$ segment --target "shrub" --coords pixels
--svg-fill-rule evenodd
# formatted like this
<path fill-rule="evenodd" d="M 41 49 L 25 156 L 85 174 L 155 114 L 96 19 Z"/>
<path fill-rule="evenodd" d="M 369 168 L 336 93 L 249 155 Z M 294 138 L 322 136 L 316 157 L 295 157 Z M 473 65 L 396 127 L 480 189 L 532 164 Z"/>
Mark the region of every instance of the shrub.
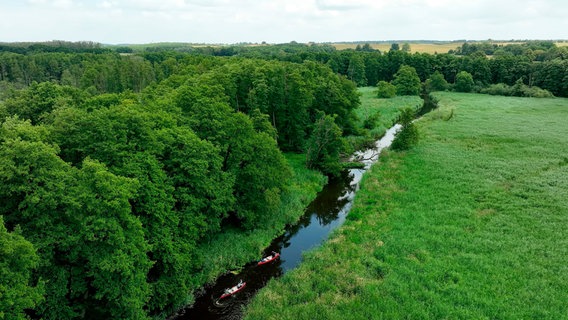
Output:
<path fill-rule="evenodd" d="M 391 98 L 395 96 L 396 96 L 396 87 L 392 84 L 388 82 L 384 81 L 379 81 L 377 84 L 377 97 L 380 98 Z"/>
<path fill-rule="evenodd" d="M 473 88 L 474 84 L 473 78 L 471 74 L 465 71 L 460 71 L 456 76 L 455 86 L 454 87 L 456 91 L 461 92 L 471 92 Z"/>
<path fill-rule="evenodd" d="M 409 149 L 418 142 L 418 132 L 416 127 L 412 121 L 413 121 L 415 115 L 415 111 L 409 108 L 402 110 L 400 121 L 402 126 L 401 130 L 397 133 L 391 145 L 391 149 L 398 151 L 408 150 Z"/>
<path fill-rule="evenodd" d="M 493 95 L 512 96 L 527 97 L 544 98 L 555 97 L 552 93 L 548 91 L 535 86 L 530 87 L 519 81 L 517 81 L 514 86 L 509 86 L 503 83 L 495 84 L 481 90 L 481 93 Z"/>
<path fill-rule="evenodd" d="M 443 91 L 447 89 L 448 88 L 448 84 L 444 77 L 445 76 L 438 71 L 437 71 L 429 77 L 426 81 L 426 89 L 428 92 L 439 91 Z"/>

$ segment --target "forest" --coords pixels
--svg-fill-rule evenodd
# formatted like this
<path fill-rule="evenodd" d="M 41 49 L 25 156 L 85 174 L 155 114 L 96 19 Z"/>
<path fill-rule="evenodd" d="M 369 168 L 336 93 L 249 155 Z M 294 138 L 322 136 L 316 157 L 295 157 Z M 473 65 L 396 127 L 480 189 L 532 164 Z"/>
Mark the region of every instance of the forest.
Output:
<path fill-rule="evenodd" d="M 437 83 L 436 90 L 476 91 L 496 94 L 533 95 L 532 87 L 560 97 L 568 96 L 568 50 L 547 42 L 535 42 L 492 48 L 465 44 L 455 52 L 444 54 L 412 53 L 394 48 L 384 53 L 364 45 L 352 50 L 337 50 L 330 45 L 289 43 L 283 45 L 207 47 L 108 48 L 95 43 L 54 42 L 0 45 L 0 265 L 0 318 L 159 318 L 192 300 L 192 292 L 205 284 L 199 273 L 210 258 L 198 248 L 231 227 L 248 234 L 267 227 L 277 235 L 283 225 L 293 223 L 295 218 L 280 214 L 284 195 L 291 190 L 293 171 L 286 157 L 286 153 L 306 154 L 306 166 L 334 176 L 341 170 L 340 160 L 358 146 L 348 145 L 344 136 L 366 136 L 374 124 L 368 122 L 361 128 L 354 112 L 360 103 L 357 87 L 376 85 L 381 82 L 399 86 L 405 70 L 418 77 L 418 85 Z M 257 254 L 258 248 L 247 249 Z"/>

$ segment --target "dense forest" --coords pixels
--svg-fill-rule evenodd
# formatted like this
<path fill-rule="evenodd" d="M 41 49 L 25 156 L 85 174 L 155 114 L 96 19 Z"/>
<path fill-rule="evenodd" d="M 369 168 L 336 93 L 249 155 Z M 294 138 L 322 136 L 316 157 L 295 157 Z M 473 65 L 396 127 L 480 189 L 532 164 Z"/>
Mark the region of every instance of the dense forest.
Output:
<path fill-rule="evenodd" d="M 446 83 L 461 91 L 481 91 L 493 85 L 539 87 L 557 96 L 568 96 L 568 51 L 545 41 L 493 48 L 465 44 L 450 54 L 413 54 L 395 47 L 388 52 L 379 52 L 366 45 L 341 52 L 328 45 L 286 44 L 282 45 L 179 48 L 156 47 L 138 51 L 127 48 L 108 48 L 95 43 L 54 42 L 39 44 L 0 44 L 0 251 L 0 318 L 148 318 L 176 308 L 191 300 L 191 292 L 204 284 L 196 274 L 208 260 L 197 248 L 230 226 L 249 233 L 267 225 L 294 223 L 287 217 L 277 217 L 284 193 L 288 190 L 292 173 L 283 152 L 306 153 L 306 165 L 332 176 L 340 171 L 339 158 L 347 150 L 341 136 L 366 134 L 353 113 L 359 102 L 356 86 L 373 86 L 382 81 L 399 85 L 405 71 L 415 74 L 421 83 Z"/>

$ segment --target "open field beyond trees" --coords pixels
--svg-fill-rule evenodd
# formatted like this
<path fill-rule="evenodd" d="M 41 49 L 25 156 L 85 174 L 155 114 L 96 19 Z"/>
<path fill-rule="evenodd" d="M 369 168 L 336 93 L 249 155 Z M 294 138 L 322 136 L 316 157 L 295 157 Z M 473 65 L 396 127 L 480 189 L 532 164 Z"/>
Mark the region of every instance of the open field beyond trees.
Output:
<path fill-rule="evenodd" d="M 462 45 L 465 41 L 460 42 L 456 41 L 427 43 L 407 41 L 394 41 L 392 42 L 388 42 L 370 43 L 370 45 L 373 49 L 377 49 L 383 52 L 387 52 L 390 50 L 392 43 L 398 43 L 400 45 L 407 43 L 410 45 L 410 53 L 416 53 L 414 52 L 433 54 L 438 53 L 440 54 L 447 53 L 451 50 L 455 50 Z M 358 43 L 334 43 L 333 45 L 337 50 L 355 49 Z M 568 46 L 568 41 L 558 41 L 554 43 L 559 47 Z M 520 42 L 501 42 L 497 41 L 495 42 L 491 42 L 500 45 L 514 44 Z M 476 43 L 476 41 L 466 41 L 469 43 Z"/>
<path fill-rule="evenodd" d="M 422 139 L 415 148 L 405 153 L 386 152 L 365 176 L 346 224 L 336 232 L 325 245 L 305 255 L 305 260 L 298 269 L 271 283 L 260 292 L 248 308 L 246 319 L 568 319 L 568 239 L 564 233 L 568 224 L 568 126 L 568 100 L 497 97 L 473 94 L 437 93 L 441 107 L 417 122 Z"/>

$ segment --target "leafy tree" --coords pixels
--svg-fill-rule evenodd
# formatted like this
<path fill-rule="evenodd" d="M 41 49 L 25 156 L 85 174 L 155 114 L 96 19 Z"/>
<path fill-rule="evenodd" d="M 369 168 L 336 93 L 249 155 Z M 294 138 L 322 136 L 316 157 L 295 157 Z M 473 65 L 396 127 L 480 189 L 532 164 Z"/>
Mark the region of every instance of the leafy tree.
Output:
<path fill-rule="evenodd" d="M 21 229 L 17 228 L 14 232 L 9 232 L 4 225 L 3 217 L 0 214 L 0 318 L 5 319 L 26 319 L 25 310 L 35 308 L 38 302 L 42 300 L 42 296 L 43 288 L 42 283 L 38 284 L 34 284 L 32 280 L 32 272 L 38 268 L 40 260 L 33 245 L 21 235 Z"/>
<path fill-rule="evenodd" d="M 406 42 L 404 43 L 403 44 L 401 50 L 405 52 L 410 52 L 411 50 L 410 44 Z"/>
<path fill-rule="evenodd" d="M 443 91 L 447 89 L 448 88 L 448 84 L 443 74 L 438 71 L 435 71 L 426 82 L 426 86 L 429 92 L 436 91 Z"/>
<path fill-rule="evenodd" d="M 415 115 L 415 111 L 409 108 L 405 108 L 407 109 L 402 110 L 399 121 L 402 126 L 400 130 L 396 135 L 391 145 L 391 149 L 398 151 L 408 150 L 417 143 L 418 139 L 418 132 L 416 127 L 413 122 Z"/>
<path fill-rule="evenodd" d="M 342 133 L 340 128 L 335 123 L 335 116 L 326 115 L 325 113 L 320 113 L 320 116 L 314 125 L 314 129 L 310 138 L 307 143 L 306 152 L 306 159 L 307 167 L 319 170 L 326 174 L 335 176 L 339 175 L 341 169 L 340 154 L 343 149 L 343 142 L 341 138 Z"/>
<path fill-rule="evenodd" d="M 462 71 L 458 73 L 456 77 L 456 81 L 454 87 L 456 91 L 463 92 L 471 92 L 473 88 L 474 83 L 473 78 L 471 74 L 465 71 Z"/>
<path fill-rule="evenodd" d="M 348 72 L 348 76 L 350 80 L 351 80 L 357 84 L 357 86 L 367 86 L 367 81 L 365 73 L 365 63 L 362 56 L 358 54 L 353 54 L 349 62 Z"/>
<path fill-rule="evenodd" d="M 421 82 L 414 68 L 410 66 L 406 65 L 402 65 L 398 71 L 395 75 L 392 83 L 396 88 L 397 95 L 419 95 L 421 87 Z"/>
<path fill-rule="evenodd" d="M 396 87 L 392 84 L 388 82 L 384 81 L 379 81 L 377 85 L 377 97 L 380 98 L 391 98 L 395 96 L 396 96 Z"/>

